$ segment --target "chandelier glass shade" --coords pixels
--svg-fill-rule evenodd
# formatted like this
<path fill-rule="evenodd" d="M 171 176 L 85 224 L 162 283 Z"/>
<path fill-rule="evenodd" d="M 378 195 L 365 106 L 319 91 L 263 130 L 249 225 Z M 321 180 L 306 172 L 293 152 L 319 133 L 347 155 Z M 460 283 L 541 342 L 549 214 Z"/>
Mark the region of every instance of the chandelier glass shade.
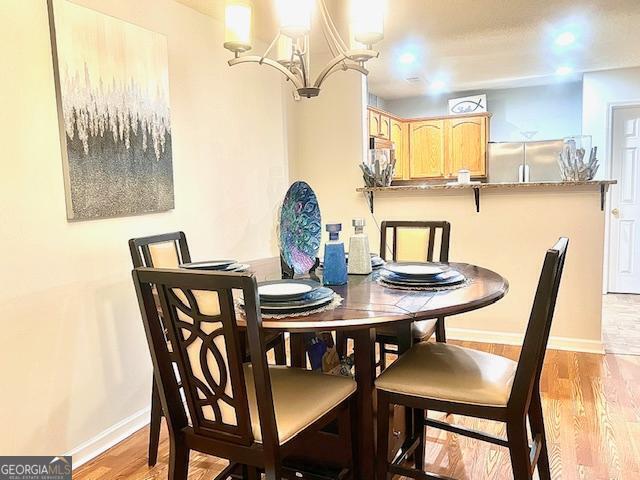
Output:
<path fill-rule="evenodd" d="M 310 98 L 319 95 L 322 84 L 327 77 L 338 71 L 355 70 L 365 75 L 369 74 L 364 63 L 380 54 L 372 47 L 384 38 L 384 15 L 383 0 L 350 0 L 350 36 L 348 46 L 343 40 L 338 32 L 326 6 L 325 0 L 275 0 L 279 22 L 279 31 L 263 55 L 246 54 L 252 47 L 252 7 L 249 0 L 227 0 L 225 7 L 225 40 L 224 47 L 234 53 L 234 57 L 228 62 L 230 66 L 246 63 L 255 63 L 272 67 L 281 72 L 294 86 L 294 96 Z M 313 14 L 319 14 L 322 32 L 332 58 L 320 71 L 314 80 L 310 75 L 310 38 Z"/>

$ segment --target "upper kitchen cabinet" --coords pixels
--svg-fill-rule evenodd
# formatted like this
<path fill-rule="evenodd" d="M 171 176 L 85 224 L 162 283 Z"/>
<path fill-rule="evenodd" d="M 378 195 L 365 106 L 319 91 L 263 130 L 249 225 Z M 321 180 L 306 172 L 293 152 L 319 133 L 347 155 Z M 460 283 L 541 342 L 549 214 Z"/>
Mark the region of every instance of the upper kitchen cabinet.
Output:
<path fill-rule="evenodd" d="M 409 140 L 407 124 L 395 119 L 390 119 L 390 139 L 394 146 L 396 159 L 396 166 L 393 178 L 396 180 L 400 180 L 404 178 L 404 172 L 408 169 L 409 151 Z"/>
<path fill-rule="evenodd" d="M 490 114 L 449 116 L 415 119 L 403 119 L 374 108 L 368 107 L 369 135 L 381 139 L 389 140 L 393 143 L 396 154 L 396 169 L 393 179 L 406 181 L 455 178 L 459 170 L 468 168 L 473 178 L 483 178 L 487 176 L 486 159 L 488 148 Z"/>
<path fill-rule="evenodd" d="M 370 109 L 368 110 L 369 130 L 369 136 L 379 136 L 380 128 L 380 113 Z"/>
<path fill-rule="evenodd" d="M 391 118 L 387 115 L 379 111 L 374 110 L 369 108 L 368 112 L 369 124 L 369 135 L 372 136 L 389 140 L 390 138 Z"/>
<path fill-rule="evenodd" d="M 445 175 L 449 177 L 455 177 L 460 169 L 468 169 L 473 177 L 486 177 L 486 165 L 488 116 L 471 116 L 459 118 L 449 118 L 445 120 L 446 144 L 447 149 Z"/>
<path fill-rule="evenodd" d="M 415 179 L 436 178 L 440 178 L 444 176 L 445 172 L 445 122 L 442 120 L 423 121 L 409 122 L 409 145 L 408 176 L 404 178 L 411 180 Z"/>
<path fill-rule="evenodd" d="M 391 126 L 391 119 L 390 117 L 383 114 L 381 114 L 380 117 L 380 127 L 379 136 L 387 140 L 390 140 Z"/>

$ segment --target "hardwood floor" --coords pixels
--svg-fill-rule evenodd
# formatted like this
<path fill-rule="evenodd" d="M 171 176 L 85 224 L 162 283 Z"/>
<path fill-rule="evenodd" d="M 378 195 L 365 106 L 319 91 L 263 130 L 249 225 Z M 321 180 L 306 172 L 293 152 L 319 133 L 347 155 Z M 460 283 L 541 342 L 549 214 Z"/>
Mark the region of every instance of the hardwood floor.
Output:
<path fill-rule="evenodd" d="M 547 354 L 541 385 L 553 479 L 572 480 L 640 480 L 640 356 L 617 355 L 611 354 L 599 355 L 549 350 Z M 429 471 L 466 480 L 503 480 L 512 478 L 508 452 L 503 448 L 429 428 L 425 462 Z M 166 432 L 163 432 L 158 464 L 150 469 L 146 464 L 148 429 L 145 428 L 74 472 L 74 480 L 127 478 L 133 480 L 152 479 L 165 479 L 167 474 L 168 448 Z M 226 462 L 207 456 L 192 453 L 189 479 L 210 479 L 225 466 Z M 504 434 L 504 429 L 500 424 L 454 416 L 449 421 L 496 434 Z M 517 359 L 519 348 L 508 346 L 452 342 Z"/>
<path fill-rule="evenodd" d="M 634 355 L 640 355 L 640 295 L 626 294 L 608 294 L 603 296 L 603 341 L 606 353 L 610 353 Z"/>

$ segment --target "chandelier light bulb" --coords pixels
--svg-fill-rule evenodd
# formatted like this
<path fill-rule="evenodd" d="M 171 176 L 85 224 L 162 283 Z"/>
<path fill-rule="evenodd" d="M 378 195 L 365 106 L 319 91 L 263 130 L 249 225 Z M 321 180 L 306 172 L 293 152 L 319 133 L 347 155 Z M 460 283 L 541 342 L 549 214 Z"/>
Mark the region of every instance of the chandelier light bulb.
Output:
<path fill-rule="evenodd" d="M 290 67 L 296 64 L 299 64 L 299 57 L 293 55 L 294 51 L 294 45 L 296 45 L 295 41 L 291 38 L 285 35 L 280 35 L 278 39 L 277 46 L 277 62 L 287 67 Z"/>
<path fill-rule="evenodd" d="M 250 2 L 245 0 L 227 0 L 225 7 L 225 40 L 224 47 L 229 50 L 235 53 L 241 53 L 251 49 L 251 34 L 252 10 Z"/>
<path fill-rule="evenodd" d="M 277 0 L 276 5 L 280 23 L 280 30 L 282 34 L 294 38 L 299 38 L 308 35 L 311 29 L 311 19 L 313 7 L 313 0 Z"/>
<path fill-rule="evenodd" d="M 384 0 L 351 0 L 351 28 L 355 42 L 366 45 L 373 45 L 381 41 L 384 37 Z"/>

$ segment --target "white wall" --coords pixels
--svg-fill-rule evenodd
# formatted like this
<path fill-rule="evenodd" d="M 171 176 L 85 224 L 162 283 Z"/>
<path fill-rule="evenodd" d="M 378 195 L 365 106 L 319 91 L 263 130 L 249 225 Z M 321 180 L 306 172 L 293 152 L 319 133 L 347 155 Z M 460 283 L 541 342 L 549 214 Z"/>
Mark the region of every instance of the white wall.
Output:
<path fill-rule="evenodd" d="M 582 128 L 582 82 L 569 82 L 542 86 L 463 92 L 386 100 L 384 104 L 384 109 L 405 118 L 448 115 L 448 99 L 486 93 L 488 109 L 492 114 L 490 136 L 490 141 L 525 141 L 521 131 L 538 131 L 533 140 L 557 139 L 580 133 Z"/>
<path fill-rule="evenodd" d="M 132 237 L 181 229 L 187 232 L 194 258 L 231 257 L 246 259 L 274 256 L 277 251 L 274 232 L 277 207 L 288 185 L 288 168 L 285 155 L 284 113 L 279 74 L 253 66 L 230 68 L 225 63 L 230 54 L 222 49 L 223 25 L 171 0 L 84 0 L 77 2 L 168 36 L 176 209 L 171 212 L 134 217 L 74 223 L 66 222 L 62 172 L 46 4 L 45 0 L 3 0 L 0 4 L 0 50 L 4 65 L 0 81 L 2 172 L 0 179 L 0 233 L 3 255 L 0 300 L 3 345 L 0 351 L 3 391 L 0 401 L 0 455 L 63 454 L 148 406 L 151 380 L 150 361 L 130 275 L 131 263 L 126 241 Z"/>

